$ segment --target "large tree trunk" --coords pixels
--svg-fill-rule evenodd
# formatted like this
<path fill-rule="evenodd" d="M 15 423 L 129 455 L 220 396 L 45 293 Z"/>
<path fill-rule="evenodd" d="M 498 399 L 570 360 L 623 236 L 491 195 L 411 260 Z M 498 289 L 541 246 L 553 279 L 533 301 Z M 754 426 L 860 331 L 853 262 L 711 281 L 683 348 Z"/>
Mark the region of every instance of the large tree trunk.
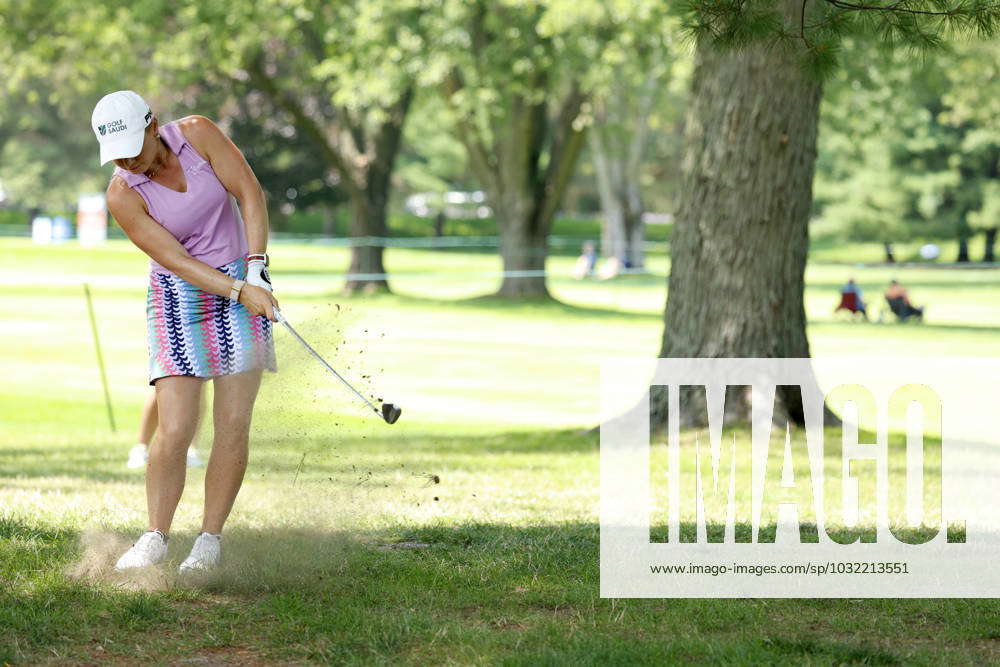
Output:
<path fill-rule="evenodd" d="M 985 242 L 983 258 L 983 262 L 991 263 L 995 261 L 995 256 L 994 252 L 996 239 L 998 230 L 997 226 L 985 229 Z"/>
<path fill-rule="evenodd" d="M 320 209 L 322 217 L 322 235 L 325 237 L 336 237 L 336 210 L 333 206 L 327 205 L 323 205 Z"/>
<path fill-rule="evenodd" d="M 472 119 L 472 114 L 458 107 L 457 131 L 467 150 L 471 169 L 486 191 L 498 226 L 505 275 L 496 296 L 520 298 L 527 297 L 550 298 L 544 275 L 549 233 L 555 215 L 574 170 L 585 135 L 586 126 L 575 123 L 586 98 L 577 82 L 573 82 L 561 100 L 554 117 L 550 117 L 549 99 L 533 102 L 523 95 L 512 95 L 508 100 L 509 109 L 494 119 L 491 136 L 487 137 Z M 466 87 L 461 73 L 454 69 L 443 84 L 442 91 L 448 103 L 453 103 L 455 94 Z M 538 72 L 535 86 L 540 90 L 544 88 L 549 73 Z"/>
<path fill-rule="evenodd" d="M 504 274 L 498 296 L 517 298 L 546 298 L 550 296 L 546 285 L 545 268 L 548 251 L 548 237 L 551 225 L 532 218 L 531 213 L 534 203 L 528 194 L 520 197 L 512 196 L 496 196 L 492 198 L 497 203 L 494 208 L 500 239 L 500 251 L 503 263 Z"/>
<path fill-rule="evenodd" d="M 362 197 L 356 196 L 352 198 L 352 217 L 350 225 L 350 235 L 355 242 L 351 249 L 351 259 L 348 271 L 353 277 L 349 278 L 345 285 L 345 292 L 349 294 L 359 291 L 370 293 L 381 291 L 388 291 L 389 287 L 383 262 L 384 245 L 380 243 L 370 244 L 359 244 L 360 239 L 367 237 L 383 238 L 386 234 L 386 206 L 388 193 L 375 193 L 370 185 Z"/>
<path fill-rule="evenodd" d="M 642 222 L 643 204 L 639 183 L 641 166 L 647 143 L 650 116 L 652 112 L 660 76 L 665 73 L 651 68 L 638 90 L 620 81 L 606 98 L 595 103 L 595 125 L 591 130 L 591 147 L 599 194 L 604 215 L 601 244 L 601 253 L 607 257 L 615 257 L 631 267 L 641 267 L 643 263 L 644 226 Z"/>
<path fill-rule="evenodd" d="M 958 256 L 957 254 L 956 262 L 962 263 L 966 263 L 970 261 L 968 236 L 960 236 L 959 241 Z"/>
<path fill-rule="evenodd" d="M 626 248 L 625 217 L 625 205 L 621 198 L 615 195 L 613 183 L 612 166 L 608 164 L 609 160 L 600 154 L 599 150 L 594 149 L 594 163 L 603 216 L 600 251 L 602 256 L 624 259 Z M 599 140 L 593 139 L 592 146 L 599 146 Z M 596 136 L 597 132 L 592 132 Z"/>
<path fill-rule="evenodd" d="M 604 154 L 601 139 L 596 139 L 591 143 L 594 148 L 594 163 L 604 220 L 601 238 L 601 254 L 606 257 L 615 257 L 633 267 L 641 267 L 644 261 L 643 248 L 645 228 L 642 219 L 643 205 L 638 184 L 638 174 L 628 175 L 624 159 Z"/>
<path fill-rule="evenodd" d="M 671 266 L 661 357 L 688 358 L 804 358 L 810 356 L 803 299 L 804 278 L 822 83 L 802 70 L 797 51 L 755 46 L 737 54 L 702 41 L 697 48 L 691 100 L 686 120 L 683 180 L 677 218 L 671 241 Z M 801 407 L 792 391 L 780 390 L 778 412 L 801 424 Z M 651 419 L 655 428 L 666 423 L 665 391 L 658 393 L 662 400 L 653 400 Z M 680 423 L 704 419 L 703 405 L 687 402 Z M 802 3 L 785 0 L 782 6 L 790 20 L 798 15 Z"/>
<path fill-rule="evenodd" d="M 883 245 L 885 260 L 886 263 L 891 264 L 895 263 L 895 258 L 892 245 L 890 242 L 884 242 Z"/>
<path fill-rule="evenodd" d="M 297 130 L 306 133 L 321 156 L 339 175 L 350 196 L 351 206 L 350 233 L 352 237 L 385 237 L 387 233 L 386 212 L 391 175 L 400 147 L 404 126 L 414 94 L 413 86 L 405 88 L 393 105 L 381 109 L 381 123 L 370 129 L 363 119 L 354 117 L 345 109 L 339 109 L 330 117 L 323 116 L 314 109 L 317 105 L 300 91 L 284 90 L 280 76 L 271 73 L 265 63 L 266 56 L 263 48 L 245 62 L 253 83 L 264 92 L 277 107 L 285 112 L 295 121 Z M 389 290 L 382 259 L 383 246 L 365 244 L 353 246 L 348 271 L 352 274 L 366 274 L 348 280 L 345 287 L 346 292 Z M 379 277 L 368 278 L 373 273 Z"/>
<path fill-rule="evenodd" d="M 642 217 L 644 208 L 637 179 L 630 182 L 627 195 L 628 206 L 625 221 L 625 228 L 627 241 L 626 252 L 626 261 L 631 268 L 642 268 L 644 264 L 644 252 L 643 245 L 645 241 L 645 227 Z"/>
<path fill-rule="evenodd" d="M 351 236 L 355 239 L 362 237 L 378 237 L 378 244 L 353 246 L 349 273 L 362 275 L 347 281 L 344 291 L 351 293 L 360 290 L 366 292 L 389 291 L 388 281 L 382 274 L 386 273 L 383 262 L 384 246 L 380 240 L 387 236 L 387 212 L 391 182 L 391 176 L 401 143 L 404 125 L 414 93 L 413 88 L 408 88 L 387 111 L 385 119 L 374 132 L 370 139 L 365 139 L 359 127 L 354 130 L 355 142 L 365 149 L 357 159 L 360 164 L 360 176 L 356 178 L 360 187 L 353 188 L 351 193 L 352 207 Z"/>

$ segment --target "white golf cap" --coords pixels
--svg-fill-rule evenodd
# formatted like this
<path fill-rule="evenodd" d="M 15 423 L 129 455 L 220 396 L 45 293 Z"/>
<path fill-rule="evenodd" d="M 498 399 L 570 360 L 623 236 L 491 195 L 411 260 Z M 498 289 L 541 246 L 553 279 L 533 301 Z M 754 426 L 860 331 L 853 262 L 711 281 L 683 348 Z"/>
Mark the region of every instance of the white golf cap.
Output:
<path fill-rule="evenodd" d="M 101 166 L 114 159 L 135 157 L 141 152 L 145 128 L 151 123 L 152 115 L 150 107 L 138 94 L 130 90 L 122 90 L 105 95 L 95 106 L 92 116 L 92 128 L 100 145 L 100 162 Z"/>

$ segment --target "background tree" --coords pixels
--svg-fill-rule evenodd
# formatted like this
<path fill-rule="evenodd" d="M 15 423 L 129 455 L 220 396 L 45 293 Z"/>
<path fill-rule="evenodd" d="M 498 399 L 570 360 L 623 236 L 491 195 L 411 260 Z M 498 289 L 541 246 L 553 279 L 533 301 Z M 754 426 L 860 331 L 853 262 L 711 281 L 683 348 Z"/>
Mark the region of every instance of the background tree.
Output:
<path fill-rule="evenodd" d="M 852 59 L 830 84 L 824 108 L 816 207 L 828 223 L 824 227 L 847 240 L 892 242 L 913 239 L 958 239 L 959 245 L 958 261 L 968 261 L 971 235 L 997 226 L 987 203 L 996 181 L 1000 146 L 992 128 L 997 119 L 988 122 L 980 115 L 959 115 L 952 101 L 961 93 L 950 72 L 978 67 L 980 44 L 962 45 L 932 59 L 912 59 L 901 53 L 879 55 L 869 48 L 867 57 Z"/>
<path fill-rule="evenodd" d="M 452 112 L 457 135 L 467 150 L 469 166 L 486 193 L 497 224 L 504 270 L 515 275 L 505 275 L 498 294 L 510 297 L 548 297 L 544 274 L 551 224 L 571 176 L 584 139 L 585 121 L 580 115 L 586 98 L 581 64 L 599 57 L 599 41 L 573 26 L 549 25 L 546 3 L 505 1 L 468 3 L 456 1 L 443 3 L 439 16 L 439 32 L 435 39 L 441 91 Z"/>
<path fill-rule="evenodd" d="M 24 208 L 28 222 L 39 212 L 64 213 L 75 209 L 78 196 L 84 192 L 104 192 L 108 178 L 98 170 L 97 146 L 90 128 L 90 113 L 99 96 L 95 91 L 104 89 L 130 70 L 133 61 L 122 62 L 114 69 L 105 68 L 91 50 L 89 39 L 70 38 L 65 35 L 67 16 L 82 33 L 100 38 L 104 52 L 122 52 L 130 47 L 130 36 L 114 22 L 112 12 L 100 5 L 76 6 L 56 0 L 50 3 L 22 3 L 11 0 L 0 0 L 0 67 L 4 74 L 1 81 L 4 103 L 0 108 L 0 175 L 7 198 Z M 134 52 L 143 55 L 139 46 Z"/>
<path fill-rule="evenodd" d="M 684 56 L 678 37 L 678 22 L 657 16 L 659 25 L 652 29 L 626 30 L 619 32 L 605 50 L 605 67 L 594 70 L 595 83 L 592 95 L 593 122 L 589 132 L 589 147 L 604 219 L 602 227 L 601 249 L 603 256 L 619 258 L 632 267 L 643 267 L 644 224 L 643 217 L 645 210 L 642 183 L 642 169 L 650 151 L 655 145 L 653 134 L 664 126 L 664 117 L 674 116 L 676 109 L 663 100 L 670 90 L 675 68 L 683 74 L 685 68 L 675 66 Z M 644 26 L 654 23 L 647 18 Z"/>
<path fill-rule="evenodd" d="M 422 12 L 420 0 L 327 3 L 316 0 L 267 0 L 220 5 L 190 0 L 180 6 L 163 7 L 163 13 L 144 11 L 134 19 L 164 26 L 168 36 L 160 41 L 155 63 L 170 75 L 171 86 L 182 87 L 199 79 L 227 89 L 249 86 L 263 94 L 270 108 L 272 125 L 292 129 L 337 176 L 336 183 L 347 193 L 351 208 L 350 235 L 361 241 L 353 245 L 349 273 L 363 276 L 346 282 L 346 290 L 388 290 L 381 242 L 368 240 L 387 236 L 387 210 L 392 173 L 400 147 L 404 124 L 412 102 L 424 42 L 419 30 Z"/>
<path fill-rule="evenodd" d="M 294 212 L 312 209 L 322 212 L 324 223 L 323 232 L 329 236 L 335 233 L 335 208 L 349 201 L 349 196 L 340 183 L 340 174 L 314 149 L 314 145 L 306 134 L 295 131 L 294 126 L 280 122 L 288 117 L 275 118 L 266 97 L 248 84 L 245 88 L 236 87 L 219 110 L 218 118 L 237 145 L 241 147 L 266 192 L 273 211 L 271 219 L 273 229 L 280 231 L 287 227 L 287 220 Z"/>
<path fill-rule="evenodd" d="M 902 184 L 903 174 L 896 168 L 888 144 L 901 141 L 906 133 L 898 131 L 902 116 L 913 115 L 909 103 L 900 103 L 901 90 L 887 77 L 898 72 L 899 63 L 888 63 L 885 55 L 873 45 L 851 45 L 852 51 L 864 53 L 864 57 L 853 59 L 832 74 L 826 82 L 825 98 L 822 106 L 813 212 L 819 219 L 815 226 L 839 242 L 877 242 L 885 245 L 886 261 L 893 262 L 892 243 L 908 240 L 914 230 L 905 215 L 909 201 Z"/>
<path fill-rule="evenodd" d="M 280 213 L 282 204 L 335 203 L 346 192 L 352 204 L 351 234 L 362 239 L 386 235 L 386 209 L 391 175 L 412 93 L 413 72 L 419 68 L 414 59 L 424 46 L 412 27 L 419 26 L 420 2 L 323 3 L 291 0 L 232 3 L 224 7 L 191 1 L 180 5 L 153 0 L 131 8 L 99 1 L 80 8 L 58 0 L 51 3 L 9 3 L 2 29 L 10 75 L 5 82 L 11 92 L 26 91 L 20 122 L 13 130 L 21 144 L 8 145 L 5 164 L 12 169 L 21 155 L 40 154 L 20 146 L 32 138 L 28 121 L 38 124 L 57 111 L 67 122 L 59 136 L 58 121 L 46 121 L 55 130 L 41 137 L 42 148 L 70 157 L 45 169 L 45 179 L 76 191 L 82 179 L 71 172 L 86 174 L 102 190 L 108 176 L 92 168 L 94 148 L 89 128 L 89 110 L 106 91 L 122 88 L 139 89 L 158 113 L 195 112 L 213 116 L 235 132 Z M 381 244 L 362 243 L 352 249 L 351 273 L 384 274 Z M 25 168 L 9 189 L 21 200 L 31 202 L 29 185 L 44 192 L 40 177 Z M 347 289 L 388 287 L 384 279 L 350 281 Z M 65 147 L 76 141 L 86 162 Z M 48 81 L 54 94 L 39 99 Z M 7 105 L 0 118 L 9 118 L 14 111 Z M 61 176 L 57 169 L 64 167 L 71 173 Z"/>
<path fill-rule="evenodd" d="M 899 44 L 927 47 L 939 45 L 943 30 L 994 32 L 998 9 L 976 2 L 956 2 L 944 11 L 940 2 L 907 1 L 855 4 L 840 0 L 780 0 L 776 2 L 696 0 L 688 6 L 689 26 L 698 41 L 686 129 L 683 186 L 672 242 L 664 332 L 660 357 L 809 357 L 803 294 L 822 78 L 836 67 L 838 50 L 846 36 L 874 38 L 888 47 Z M 779 389 L 777 411 L 798 423 L 803 419 L 801 401 L 792 390 Z M 665 424 L 667 407 L 661 394 L 651 407 L 654 428 Z M 680 421 L 705 413 L 696 409 L 683 411 Z M 698 399 L 686 397 L 685 408 L 697 408 Z M 746 401 L 745 395 L 732 395 L 732 405 Z"/>
<path fill-rule="evenodd" d="M 943 102 L 948 108 L 945 121 L 957 127 L 973 128 L 964 144 L 975 153 L 995 153 L 997 143 L 996 129 L 1000 121 L 1000 48 L 995 40 L 985 40 L 962 45 L 944 71 L 950 84 L 944 94 Z M 970 213 L 967 219 L 969 226 L 984 233 L 984 247 L 982 261 L 995 262 L 995 246 L 1000 219 L 1000 186 L 998 170 L 999 157 L 982 165 L 989 172 L 981 182 L 978 208 Z"/>
<path fill-rule="evenodd" d="M 416 192 L 432 192 L 442 194 L 450 190 L 473 190 L 479 187 L 475 178 L 469 171 L 465 148 L 455 136 L 450 127 L 442 127 L 442 118 L 448 115 L 447 106 L 436 87 L 426 87 L 419 91 L 405 128 L 403 144 L 395 173 L 398 187 L 393 190 L 401 195 Z"/>

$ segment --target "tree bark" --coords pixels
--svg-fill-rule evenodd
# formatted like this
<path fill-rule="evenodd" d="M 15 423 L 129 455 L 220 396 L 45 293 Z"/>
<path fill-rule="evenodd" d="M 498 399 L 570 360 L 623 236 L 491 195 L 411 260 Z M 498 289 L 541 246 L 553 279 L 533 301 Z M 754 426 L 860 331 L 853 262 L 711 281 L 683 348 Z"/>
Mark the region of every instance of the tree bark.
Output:
<path fill-rule="evenodd" d="M 644 252 L 643 245 L 645 241 L 645 225 L 642 219 L 644 208 L 638 183 L 638 178 L 630 183 L 627 199 L 630 203 L 626 211 L 625 226 L 627 242 L 626 262 L 630 268 L 642 268 L 644 264 Z"/>
<path fill-rule="evenodd" d="M 626 205 L 622 197 L 618 196 L 617 188 L 619 179 L 617 171 L 623 168 L 622 160 L 609 156 L 601 128 L 591 128 L 590 139 L 598 191 L 601 202 L 603 217 L 600 252 L 602 256 L 624 258 L 626 243 L 625 223 Z"/>
<path fill-rule="evenodd" d="M 641 267 L 644 261 L 643 248 L 645 228 L 642 219 L 643 205 L 638 183 L 638 173 L 629 174 L 624 158 L 607 154 L 603 141 L 596 130 L 592 130 L 594 163 L 604 217 L 601 238 L 601 254 L 606 257 L 615 257 L 632 267 Z"/>
<path fill-rule="evenodd" d="M 966 263 L 970 261 L 968 237 L 964 236 L 959 238 L 958 256 L 957 254 L 956 262 L 962 263 Z"/>
<path fill-rule="evenodd" d="M 995 245 L 998 229 L 996 226 L 985 230 L 985 242 L 983 258 L 983 262 L 991 263 L 995 261 L 995 255 L 994 253 Z"/>
<path fill-rule="evenodd" d="M 892 244 L 888 242 L 884 242 L 883 246 L 885 257 L 885 262 L 889 264 L 895 263 L 895 259 L 893 251 Z"/>
<path fill-rule="evenodd" d="M 681 195 L 671 245 L 671 264 L 661 357 L 690 358 L 809 358 L 803 295 L 817 135 L 821 82 L 802 70 L 798 51 L 754 46 L 737 53 L 701 41 L 697 48 L 691 100 L 686 119 Z M 778 412 L 800 424 L 803 410 L 795 392 L 778 389 Z M 704 407 L 690 400 L 682 407 L 681 424 L 703 421 Z M 663 400 L 653 401 L 651 416 L 653 428 L 665 425 L 667 407 Z M 789 20 L 795 20 L 802 3 L 785 0 L 780 4 Z M 747 400 L 745 392 L 733 395 L 733 400 Z"/>
<path fill-rule="evenodd" d="M 384 246 L 379 243 L 359 243 L 359 239 L 374 237 L 380 239 L 386 236 L 386 214 L 387 192 L 375 193 L 370 186 L 362 195 L 351 197 L 352 215 L 350 226 L 350 235 L 356 242 L 351 248 L 351 258 L 348 272 L 351 276 L 345 284 L 344 291 L 348 294 L 359 292 L 370 293 L 390 290 L 383 261 Z"/>
<path fill-rule="evenodd" d="M 505 272 L 498 295 L 511 298 L 549 298 L 545 276 L 545 267 L 548 250 L 548 239 L 549 227 L 541 228 L 536 226 L 523 224 L 524 218 L 518 213 L 501 209 L 496 212 L 500 238 L 500 250 Z"/>
<path fill-rule="evenodd" d="M 322 221 L 322 235 L 326 237 L 332 237 L 336 236 L 336 208 L 326 205 L 321 207 Z"/>
<path fill-rule="evenodd" d="M 351 198 L 352 202 L 351 236 L 355 239 L 365 237 L 385 238 L 388 234 L 387 213 L 391 176 L 401 143 L 404 125 L 414 93 L 412 87 L 403 92 L 397 102 L 387 110 L 386 118 L 373 133 L 370 139 L 361 136 L 361 128 L 353 126 L 354 144 L 364 146 L 362 162 L 368 162 L 359 171 L 357 178 L 361 186 L 352 190 Z M 352 293 L 360 290 L 367 293 L 379 291 L 390 291 L 387 279 L 378 275 L 386 273 L 383 262 L 384 244 L 380 243 L 353 245 L 349 273 L 359 276 L 346 281 L 345 292 Z"/>

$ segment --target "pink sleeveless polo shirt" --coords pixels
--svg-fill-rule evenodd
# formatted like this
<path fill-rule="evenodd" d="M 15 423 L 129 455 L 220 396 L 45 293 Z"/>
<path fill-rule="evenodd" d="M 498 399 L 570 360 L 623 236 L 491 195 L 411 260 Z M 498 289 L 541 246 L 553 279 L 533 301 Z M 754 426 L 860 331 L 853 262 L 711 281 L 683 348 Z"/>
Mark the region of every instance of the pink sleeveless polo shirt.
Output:
<path fill-rule="evenodd" d="M 246 255 L 248 248 L 244 224 L 235 198 L 225 188 L 216 175 L 211 165 L 188 142 L 175 121 L 159 127 L 159 132 L 169 149 L 178 156 L 187 184 L 186 192 L 179 192 L 153 181 L 143 174 L 136 174 L 120 168 L 115 169 L 114 174 L 123 178 L 129 186 L 143 197 L 150 215 L 174 236 L 192 256 L 214 268 L 225 265 Z M 150 259 L 150 272 L 174 275 L 171 271 Z"/>

